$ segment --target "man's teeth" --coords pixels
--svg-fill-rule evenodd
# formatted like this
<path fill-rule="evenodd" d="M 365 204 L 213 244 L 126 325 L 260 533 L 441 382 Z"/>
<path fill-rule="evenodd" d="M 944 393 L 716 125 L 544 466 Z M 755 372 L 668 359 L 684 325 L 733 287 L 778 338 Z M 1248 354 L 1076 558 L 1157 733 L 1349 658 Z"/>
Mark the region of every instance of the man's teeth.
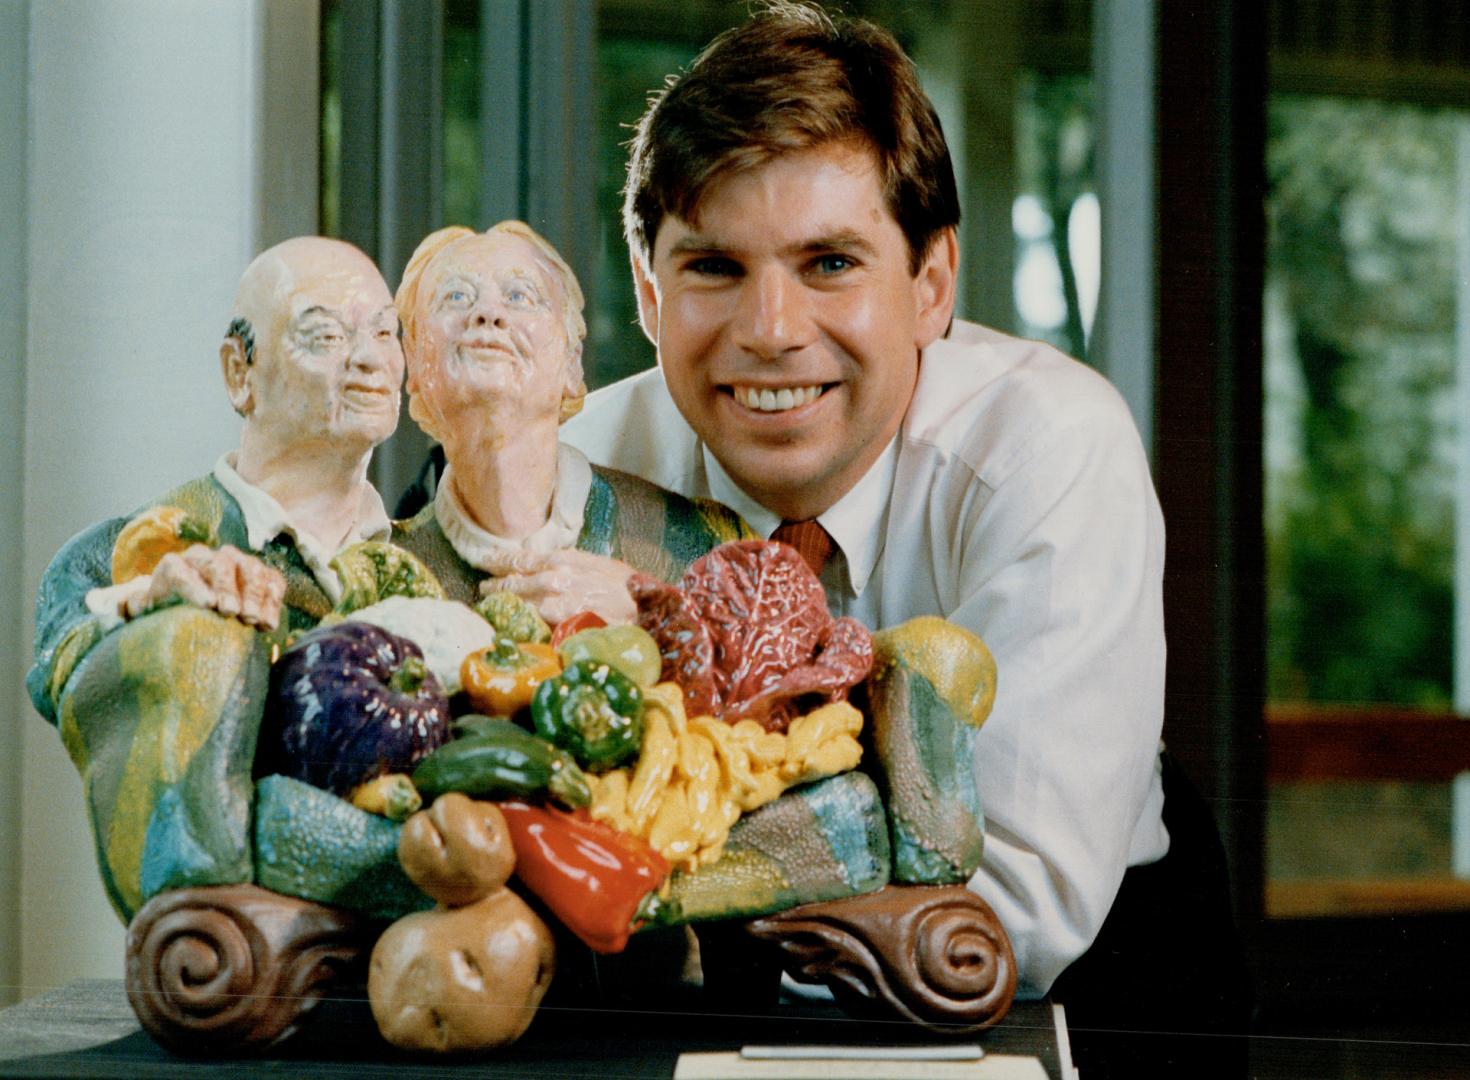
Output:
<path fill-rule="evenodd" d="M 820 385 L 775 390 L 750 387 L 736 387 L 733 392 L 738 402 L 749 408 L 768 412 L 785 411 L 815 400 L 823 392 Z"/>

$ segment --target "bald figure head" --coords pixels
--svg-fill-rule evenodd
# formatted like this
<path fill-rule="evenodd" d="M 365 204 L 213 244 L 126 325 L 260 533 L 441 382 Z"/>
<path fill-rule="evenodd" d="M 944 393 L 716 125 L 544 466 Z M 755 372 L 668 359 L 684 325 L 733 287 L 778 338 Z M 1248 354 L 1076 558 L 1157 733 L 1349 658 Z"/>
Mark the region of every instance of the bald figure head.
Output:
<path fill-rule="evenodd" d="M 350 450 L 368 449 L 386 439 L 396 427 L 403 362 L 391 293 L 371 260 L 351 244 L 322 237 L 296 237 L 261 253 L 246 269 L 236 294 L 231 325 L 220 352 L 230 402 L 245 419 L 247 438 L 279 445 L 316 444 Z"/>

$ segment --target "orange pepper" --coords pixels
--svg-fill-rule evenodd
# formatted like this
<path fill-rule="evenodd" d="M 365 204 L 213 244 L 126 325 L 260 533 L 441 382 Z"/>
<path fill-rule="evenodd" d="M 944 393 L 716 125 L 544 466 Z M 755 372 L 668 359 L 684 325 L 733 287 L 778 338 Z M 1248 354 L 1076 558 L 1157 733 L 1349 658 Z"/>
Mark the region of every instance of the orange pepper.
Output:
<path fill-rule="evenodd" d="M 536 689 L 542 682 L 559 674 L 563 668 L 560 657 L 549 644 L 523 643 L 501 641 L 490 648 L 469 654 L 462 663 L 461 676 L 464 691 L 476 710 L 491 716 L 510 716 L 529 705 Z"/>

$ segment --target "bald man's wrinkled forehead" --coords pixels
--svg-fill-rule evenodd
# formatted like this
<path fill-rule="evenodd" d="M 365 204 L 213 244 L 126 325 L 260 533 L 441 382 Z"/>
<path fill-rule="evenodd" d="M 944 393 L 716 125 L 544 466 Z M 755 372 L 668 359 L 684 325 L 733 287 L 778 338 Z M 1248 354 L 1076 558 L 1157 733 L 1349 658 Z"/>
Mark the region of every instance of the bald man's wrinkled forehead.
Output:
<path fill-rule="evenodd" d="M 292 314 L 292 298 L 315 292 L 331 295 L 339 300 L 349 298 L 379 302 L 391 306 L 392 299 L 386 284 L 376 267 L 364 253 L 347 243 L 322 237 L 299 237 L 278 244 L 256 257 L 243 274 L 235 297 L 234 313 L 261 328 Z"/>

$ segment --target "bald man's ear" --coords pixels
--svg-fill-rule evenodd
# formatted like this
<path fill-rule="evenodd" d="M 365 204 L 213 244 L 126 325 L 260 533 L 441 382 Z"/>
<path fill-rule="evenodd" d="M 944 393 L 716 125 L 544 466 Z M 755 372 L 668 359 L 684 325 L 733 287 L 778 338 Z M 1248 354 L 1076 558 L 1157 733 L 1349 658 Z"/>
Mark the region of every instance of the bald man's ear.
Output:
<path fill-rule="evenodd" d="M 253 395 L 251 385 L 251 366 L 246 359 L 240 337 L 230 336 L 225 338 L 220 348 L 221 365 L 229 399 L 238 415 L 247 416 L 253 407 Z"/>
<path fill-rule="evenodd" d="M 631 261 L 638 304 L 640 325 L 645 335 L 656 348 L 658 344 L 658 305 L 659 301 L 656 283 L 650 271 L 645 271 L 642 261 L 634 254 Z"/>

